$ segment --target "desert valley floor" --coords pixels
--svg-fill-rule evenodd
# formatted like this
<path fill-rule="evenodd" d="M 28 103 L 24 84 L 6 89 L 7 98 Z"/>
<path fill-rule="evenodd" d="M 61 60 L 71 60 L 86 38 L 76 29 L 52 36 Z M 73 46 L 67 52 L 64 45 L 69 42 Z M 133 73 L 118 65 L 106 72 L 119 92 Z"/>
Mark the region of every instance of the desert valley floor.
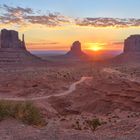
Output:
<path fill-rule="evenodd" d="M 117 65 L 88 62 L 75 62 L 75 63 L 52 65 L 53 64 L 48 64 L 41 67 L 33 66 L 35 67 L 7 67 L 3 68 L 1 65 L 0 74 L 0 100 L 8 100 L 8 102 L 24 102 L 29 101 L 33 103 L 41 112 L 46 121 L 46 125 L 42 127 L 31 126 L 14 119 L 10 118 L 0 121 L 0 140 L 71 140 L 133 140 L 139 140 L 140 136 L 140 76 L 140 63 Z M 93 132 L 92 126 L 87 122 L 92 122 L 93 119 L 99 119 L 101 124 Z"/>
<path fill-rule="evenodd" d="M 0 140 L 140 140 L 140 0 L 0 0 Z"/>

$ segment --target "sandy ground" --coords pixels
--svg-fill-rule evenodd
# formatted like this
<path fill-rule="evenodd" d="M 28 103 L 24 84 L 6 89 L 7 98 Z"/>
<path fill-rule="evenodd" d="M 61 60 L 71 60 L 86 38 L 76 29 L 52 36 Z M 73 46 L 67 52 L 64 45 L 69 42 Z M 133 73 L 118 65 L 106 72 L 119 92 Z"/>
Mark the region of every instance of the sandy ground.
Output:
<path fill-rule="evenodd" d="M 59 93 L 68 89 L 70 84 L 75 81 L 77 81 L 82 77 L 83 73 L 84 72 L 79 72 L 79 68 L 78 67 L 76 71 L 74 67 L 65 67 L 61 66 L 63 67 L 30 67 L 20 68 L 4 69 L 0 69 L 0 96 L 3 97 L 24 97 L 28 98 L 44 96 L 51 95 L 55 93 Z"/>
<path fill-rule="evenodd" d="M 19 97 L 29 98 L 36 97 L 54 95 L 67 91 L 72 83 L 79 81 L 82 76 L 89 76 L 93 79 L 87 79 L 81 83 L 77 84 L 76 89 L 71 90 L 70 94 L 62 96 L 53 96 L 48 99 L 38 100 L 34 102 L 41 110 L 45 117 L 47 122 L 46 126 L 42 128 L 37 128 L 23 124 L 15 120 L 10 119 L 0 122 L 0 140 L 24 140 L 28 139 L 33 140 L 98 140 L 139 140 L 140 136 L 139 132 L 140 130 L 140 84 L 139 80 L 140 76 L 139 73 L 140 71 L 139 66 L 128 66 L 106 67 L 87 65 L 77 65 L 77 68 L 74 64 L 73 68 L 67 67 L 35 68 L 7 70 L 1 70 L 0 75 L 0 97 Z M 95 118 L 98 118 L 102 123 L 102 125 L 98 127 L 96 131 L 93 132 L 86 122 Z"/>
<path fill-rule="evenodd" d="M 37 97 L 30 97 L 32 98 L 27 97 L 29 98 L 25 97 L 27 98 L 21 97 L 0 97 L 0 100 L 13 101 L 25 101 L 23 102 L 30 101 L 37 101 L 42 100 L 40 101 L 54 97 L 57 97 L 66 96 L 70 94 L 76 90 L 77 85 L 81 84 L 82 83 L 87 80 L 91 80 L 93 78 L 91 77 L 81 77 L 81 79 L 80 80 L 75 82 L 71 84 L 67 90 L 60 93 L 57 93 L 49 95 Z"/>
<path fill-rule="evenodd" d="M 140 128 L 138 128 L 134 127 L 134 124 L 130 124 L 132 123 L 125 125 L 125 124 L 121 122 L 118 126 L 110 125 L 107 126 L 107 125 L 97 130 L 96 132 L 92 133 L 87 131 L 69 130 L 60 129 L 60 128 L 56 123 L 52 122 L 49 123 L 46 127 L 38 129 L 30 126 L 28 126 L 14 120 L 7 120 L 0 123 L 0 136 L 1 134 L 0 140 L 43 140 L 119 140 L 139 140 L 139 132 Z M 112 128 L 112 131 L 110 131 L 110 128 Z M 137 131 L 135 130 L 136 128 L 137 130 Z M 125 129 L 125 134 L 124 132 Z M 127 129 L 127 133 L 126 131 Z"/>

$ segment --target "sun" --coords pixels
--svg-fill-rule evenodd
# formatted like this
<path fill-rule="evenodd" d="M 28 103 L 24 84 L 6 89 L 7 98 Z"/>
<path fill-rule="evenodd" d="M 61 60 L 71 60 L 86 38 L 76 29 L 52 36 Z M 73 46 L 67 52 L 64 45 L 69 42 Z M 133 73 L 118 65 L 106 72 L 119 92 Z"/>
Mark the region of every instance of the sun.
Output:
<path fill-rule="evenodd" d="M 88 43 L 88 49 L 93 51 L 97 51 L 96 52 L 101 50 L 102 49 L 101 44 L 97 43 Z"/>
<path fill-rule="evenodd" d="M 100 46 L 93 45 L 91 48 L 91 50 L 96 51 L 100 51 L 101 50 Z"/>

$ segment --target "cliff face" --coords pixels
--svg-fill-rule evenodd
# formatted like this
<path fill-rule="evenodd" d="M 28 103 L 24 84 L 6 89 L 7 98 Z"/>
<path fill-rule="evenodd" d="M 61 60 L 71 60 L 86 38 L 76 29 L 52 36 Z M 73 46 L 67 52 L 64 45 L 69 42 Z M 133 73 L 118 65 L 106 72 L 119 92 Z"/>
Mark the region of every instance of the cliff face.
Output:
<path fill-rule="evenodd" d="M 126 39 L 124 43 L 124 53 L 131 52 L 140 52 L 140 35 L 132 35 Z"/>
<path fill-rule="evenodd" d="M 72 45 L 70 50 L 66 55 L 67 57 L 74 58 L 83 58 L 88 56 L 81 50 L 81 43 L 79 41 L 75 41 Z"/>
<path fill-rule="evenodd" d="M 79 41 L 75 41 L 72 45 L 71 50 L 71 52 L 76 53 L 81 53 L 82 52 L 81 49 L 81 43 Z"/>
<path fill-rule="evenodd" d="M 22 40 L 20 40 L 18 36 L 18 32 L 13 30 L 9 30 L 3 29 L 2 31 L 1 29 L 0 40 L 0 66 L 3 65 L 7 66 L 10 65 L 23 65 L 23 64 L 27 65 L 27 64 L 31 65 L 38 64 L 42 63 L 42 60 L 36 56 L 32 55 L 29 51 L 26 50 L 26 47 L 24 39 L 24 35 L 22 35 Z"/>
<path fill-rule="evenodd" d="M 114 58 L 113 61 L 114 64 L 119 63 L 117 64 L 121 63 L 126 64 L 131 63 L 129 64 L 134 64 L 138 63 L 139 65 L 140 61 L 140 35 L 131 35 L 131 36 L 127 38 L 124 42 L 124 49 L 123 53 Z"/>
<path fill-rule="evenodd" d="M 5 29 L 1 30 L 1 32 L 0 39 L 1 37 L 0 41 L 1 39 L 0 48 L 15 48 L 22 49 L 26 49 L 25 43 L 24 40 L 24 35 L 23 36 L 22 40 L 23 39 L 22 41 L 21 41 L 18 36 L 18 32 L 13 30 L 9 30 Z"/>

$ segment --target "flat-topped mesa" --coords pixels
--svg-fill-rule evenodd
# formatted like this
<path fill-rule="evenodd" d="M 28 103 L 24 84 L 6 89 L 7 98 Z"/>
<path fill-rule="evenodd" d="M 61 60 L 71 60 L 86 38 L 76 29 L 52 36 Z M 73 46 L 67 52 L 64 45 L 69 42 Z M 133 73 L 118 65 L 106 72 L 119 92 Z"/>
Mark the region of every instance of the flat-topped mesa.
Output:
<path fill-rule="evenodd" d="M 131 52 L 140 52 L 140 35 L 132 35 L 126 39 L 124 43 L 124 53 Z"/>
<path fill-rule="evenodd" d="M 3 29 L 2 31 L 1 29 L 0 40 L 0 48 L 14 48 L 27 50 L 26 49 L 24 38 L 24 34 L 22 37 L 22 41 L 20 40 L 18 36 L 18 32 L 13 30 L 11 30 Z"/>

